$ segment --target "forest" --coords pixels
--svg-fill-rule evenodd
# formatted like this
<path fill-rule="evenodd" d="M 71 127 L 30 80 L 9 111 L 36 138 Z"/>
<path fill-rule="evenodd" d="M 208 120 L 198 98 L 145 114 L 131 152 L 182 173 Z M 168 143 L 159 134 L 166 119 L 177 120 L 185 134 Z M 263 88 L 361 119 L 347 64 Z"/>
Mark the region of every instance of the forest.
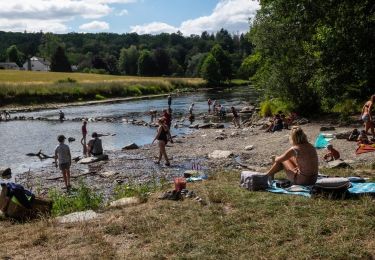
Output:
<path fill-rule="evenodd" d="M 215 68 L 224 73 L 223 80 L 240 77 L 240 67 L 243 60 L 251 53 L 252 47 L 246 34 L 231 34 L 224 28 L 214 34 L 204 32 L 200 35 L 183 36 L 180 32 L 170 34 L 164 33 L 157 35 L 139 35 L 135 33 L 120 34 L 110 33 L 85 34 L 80 33 L 57 34 L 38 32 L 40 33 L 22 33 L 0 32 L 0 61 L 11 61 L 21 65 L 28 57 L 37 56 L 51 60 L 51 63 L 63 63 L 60 58 L 66 56 L 69 64 L 77 66 L 78 71 L 119 75 L 197 77 L 201 77 L 202 66 L 207 68 L 204 63 L 209 54 L 214 54 L 217 63 L 226 68 Z M 51 66 L 52 71 L 69 71 L 71 67 L 55 68 Z M 212 58 L 207 60 L 212 63 Z M 216 77 L 212 79 L 216 83 Z"/>

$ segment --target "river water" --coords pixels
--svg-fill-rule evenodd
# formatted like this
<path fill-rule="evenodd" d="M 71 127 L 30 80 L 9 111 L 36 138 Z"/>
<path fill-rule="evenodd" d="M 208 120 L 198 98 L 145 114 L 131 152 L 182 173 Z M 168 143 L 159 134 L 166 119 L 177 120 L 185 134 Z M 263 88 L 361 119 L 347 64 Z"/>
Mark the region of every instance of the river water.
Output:
<path fill-rule="evenodd" d="M 10 167 L 14 174 L 37 169 L 47 164 L 51 164 L 53 160 L 49 159 L 41 161 L 36 157 L 27 157 L 26 153 L 36 153 L 41 149 L 46 155 L 53 155 L 57 142 L 56 137 L 62 133 L 67 137 L 72 137 L 77 140 L 69 144 L 73 157 L 82 155 L 82 147 L 79 141 L 81 137 L 81 122 L 67 121 L 61 122 L 57 121 L 37 121 L 16 121 L 0 122 L 0 168 Z M 149 120 L 144 114 L 151 109 L 159 111 L 167 107 L 167 98 L 154 98 L 156 99 L 137 100 L 111 104 L 100 104 L 96 105 L 67 107 L 63 109 L 66 118 L 71 119 L 81 117 L 93 118 L 98 117 L 122 117 Z M 207 99 L 217 100 L 229 110 L 229 106 L 242 106 L 247 102 L 255 102 L 257 98 L 256 92 L 251 87 L 239 87 L 231 90 L 200 92 L 174 96 L 172 102 L 173 115 L 178 116 L 188 114 L 188 109 L 191 103 L 195 104 L 194 114 L 207 112 Z M 99 133 L 110 133 L 116 135 L 103 137 L 103 150 L 119 150 L 127 144 L 134 142 L 140 145 L 148 144 L 152 141 L 157 129 L 142 126 L 138 126 L 119 122 L 115 123 L 103 122 L 89 122 L 87 127 L 90 135 L 95 131 Z M 15 114 L 11 116 L 42 117 L 57 119 L 59 110 L 53 109 Z M 172 135 L 178 135 L 185 134 L 192 130 L 186 127 L 172 129 Z"/>

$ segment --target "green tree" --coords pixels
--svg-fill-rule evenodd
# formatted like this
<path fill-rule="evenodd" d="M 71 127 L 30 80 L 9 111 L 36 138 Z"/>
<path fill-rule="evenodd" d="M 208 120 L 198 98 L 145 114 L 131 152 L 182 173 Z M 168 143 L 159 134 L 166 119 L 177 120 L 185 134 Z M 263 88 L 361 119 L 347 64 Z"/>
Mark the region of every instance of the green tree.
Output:
<path fill-rule="evenodd" d="M 232 77 L 232 75 L 231 60 L 227 52 L 223 50 L 221 46 L 217 43 L 211 50 L 210 54 L 211 53 L 218 63 L 219 65 L 219 76 L 220 74 L 219 80 L 221 81 L 230 80 Z"/>
<path fill-rule="evenodd" d="M 138 61 L 138 75 L 143 76 L 153 76 L 155 73 L 156 69 L 156 65 L 150 51 L 146 50 L 143 50 L 140 54 Z"/>
<path fill-rule="evenodd" d="M 71 72 L 71 66 L 68 60 L 66 54 L 65 56 L 65 51 L 63 47 L 62 46 L 58 46 L 55 51 L 51 58 L 51 65 L 50 67 L 51 71 L 60 72 Z"/>
<path fill-rule="evenodd" d="M 118 70 L 119 68 L 120 73 L 127 75 L 137 75 L 138 67 L 138 63 L 139 53 L 136 46 L 133 45 L 128 48 L 122 48 L 120 52 L 120 55 L 118 63 Z"/>
<path fill-rule="evenodd" d="M 51 58 L 55 53 L 57 48 L 64 45 L 58 36 L 52 33 L 47 33 L 42 35 L 41 44 L 39 47 L 39 51 L 41 56 L 45 58 Z"/>
<path fill-rule="evenodd" d="M 208 54 L 204 61 L 202 65 L 201 74 L 202 78 L 206 80 L 209 85 L 213 85 L 221 83 L 220 82 L 221 75 L 220 74 L 220 66 L 218 62 L 212 54 Z"/>
<path fill-rule="evenodd" d="M 153 51 L 153 55 L 157 69 L 157 75 L 169 75 L 170 73 L 170 66 L 171 62 L 170 57 L 167 51 L 163 50 L 165 49 L 158 48 Z"/>
<path fill-rule="evenodd" d="M 15 62 L 18 66 L 22 66 L 22 59 L 23 55 L 18 49 L 16 45 L 11 45 L 8 49 L 7 47 L 6 54 L 8 62 Z"/>

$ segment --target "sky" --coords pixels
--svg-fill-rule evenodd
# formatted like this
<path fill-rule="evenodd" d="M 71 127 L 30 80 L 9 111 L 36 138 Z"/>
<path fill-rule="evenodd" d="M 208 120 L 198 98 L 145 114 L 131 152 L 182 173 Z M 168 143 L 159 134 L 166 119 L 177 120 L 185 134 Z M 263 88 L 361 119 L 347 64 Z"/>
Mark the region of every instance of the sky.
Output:
<path fill-rule="evenodd" d="M 249 0 L 10 0 L 0 0 L 0 31 L 26 32 L 50 32 L 57 33 L 80 32 L 105 32 L 124 33 L 135 32 L 139 34 L 158 34 L 163 32 L 170 33 L 180 31 L 185 35 L 200 34 L 204 31 L 216 32 L 222 28 L 226 29 L 231 33 L 239 33 L 249 31 L 249 18 L 253 18 L 259 8 L 259 1 Z"/>

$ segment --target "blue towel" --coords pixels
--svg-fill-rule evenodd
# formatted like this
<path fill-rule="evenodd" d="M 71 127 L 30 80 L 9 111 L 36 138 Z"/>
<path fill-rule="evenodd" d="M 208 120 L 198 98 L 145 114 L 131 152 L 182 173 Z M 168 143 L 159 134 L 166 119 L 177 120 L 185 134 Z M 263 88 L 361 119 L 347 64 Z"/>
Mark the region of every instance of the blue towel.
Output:
<path fill-rule="evenodd" d="M 323 134 L 320 133 L 317 137 L 315 141 L 315 144 L 314 145 L 316 149 L 321 149 L 326 148 L 329 143 L 329 140 L 332 140 L 330 139 L 325 138 Z"/>
<path fill-rule="evenodd" d="M 271 187 L 266 190 L 273 193 L 285 194 L 294 195 L 298 195 L 307 197 L 311 197 L 310 190 L 311 190 L 310 186 L 294 185 L 293 185 L 290 187 L 285 189 L 276 187 L 276 183 L 274 180 Z"/>
<path fill-rule="evenodd" d="M 349 193 L 354 194 L 375 194 L 375 183 L 351 183 L 351 187 L 348 189 Z"/>

